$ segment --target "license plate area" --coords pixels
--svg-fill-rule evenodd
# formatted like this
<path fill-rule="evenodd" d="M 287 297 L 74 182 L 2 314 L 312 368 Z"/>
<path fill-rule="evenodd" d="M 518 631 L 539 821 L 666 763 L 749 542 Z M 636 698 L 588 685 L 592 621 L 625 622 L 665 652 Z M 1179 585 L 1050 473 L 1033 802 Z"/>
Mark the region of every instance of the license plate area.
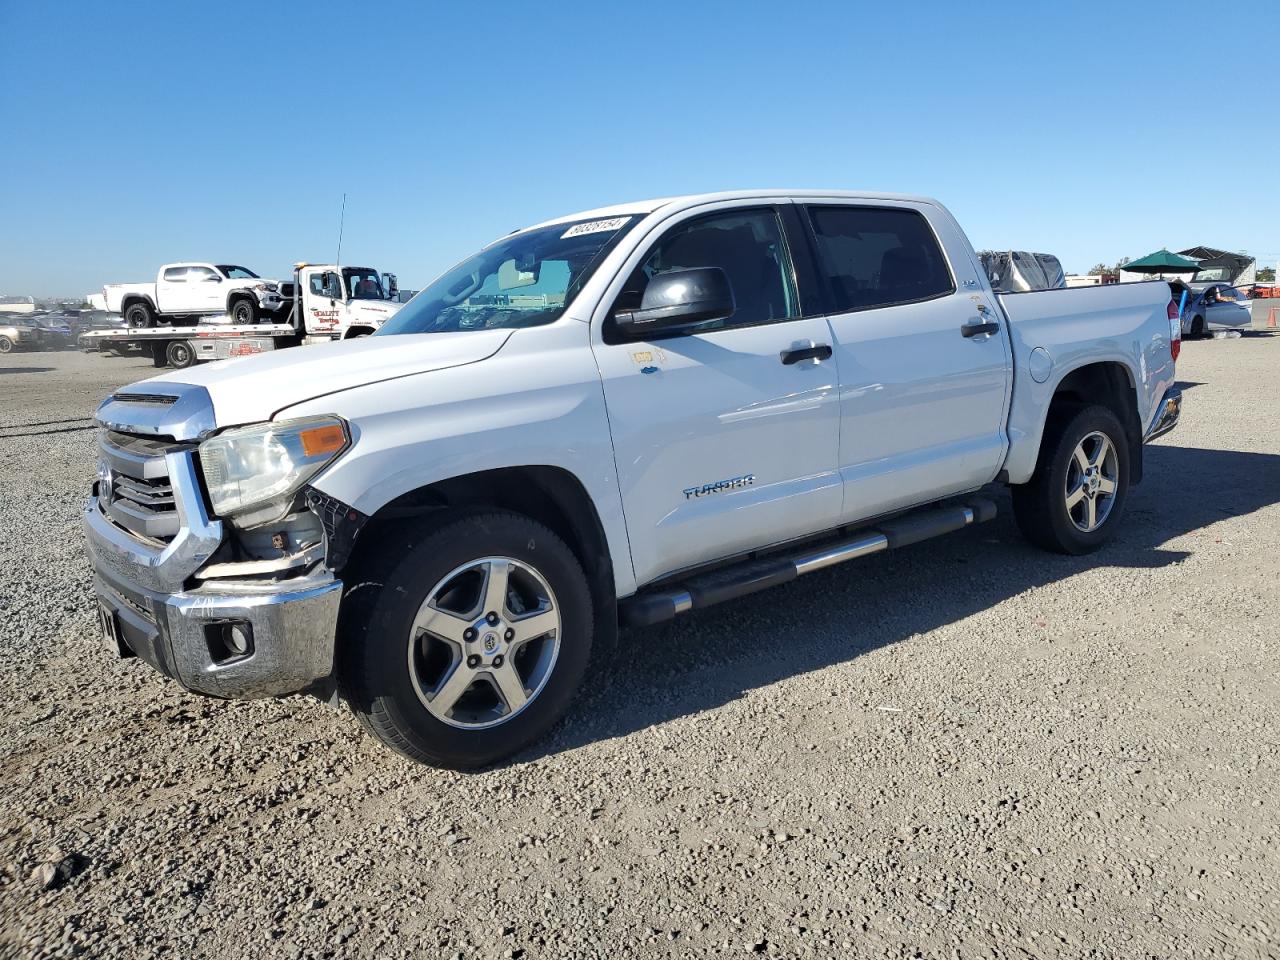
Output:
<path fill-rule="evenodd" d="M 128 658 L 136 655 L 125 640 L 117 612 L 107 604 L 99 601 L 99 624 L 104 643 L 108 648 L 116 651 L 121 658 Z"/>

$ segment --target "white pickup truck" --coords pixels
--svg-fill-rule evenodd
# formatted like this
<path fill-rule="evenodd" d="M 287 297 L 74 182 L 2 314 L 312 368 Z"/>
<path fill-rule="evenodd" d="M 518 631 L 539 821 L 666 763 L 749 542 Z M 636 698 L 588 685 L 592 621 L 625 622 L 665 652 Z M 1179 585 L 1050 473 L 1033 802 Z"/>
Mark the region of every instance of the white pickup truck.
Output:
<path fill-rule="evenodd" d="M 1077 554 L 1096 549 L 1114 532 L 1143 467 L 1144 442 L 1174 427 L 1181 407 L 1174 374 L 1181 333 L 1168 285 L 1158 282 L 995 295 L 957 222 L 935 201 L 904 196 L 792 191 L 724 193 L 628 204 L 566 217 L 506 235 L 431 283 L 374 336 L 169 374 L 119 390 L 100 405 L 100 472 L 83 514 L 106 638 L 122 656 L 137 655 L 193 691 L 231 699 L 308 692 L 348 703 L 375 737 L 412 759 L 461 769 L 495 762 L 539 737 L 564 714 L 592 659 L 608 655 L 619 624 L 645 625 L 991 518 L 996 508 L 979 491 L 992 481 L 1010 485 L 1018 525 L 1040 547 Z"/>
<path fill-rule="evenodd" d="M 274 315 L 288 309 L 287 299 L 281 296 L 279 281 L 262 279 L 255 273 L 239 265 L 196 262 L 168 263 L 159 268 L 155 283 L 106 284 L 102 290 L 107 310 L 123 315 L 129 326 L 147 328 L 179 318 L 205 316 L 226 317 L 232 322 L 242 324 L 253 323 L 263 315 Z"/>

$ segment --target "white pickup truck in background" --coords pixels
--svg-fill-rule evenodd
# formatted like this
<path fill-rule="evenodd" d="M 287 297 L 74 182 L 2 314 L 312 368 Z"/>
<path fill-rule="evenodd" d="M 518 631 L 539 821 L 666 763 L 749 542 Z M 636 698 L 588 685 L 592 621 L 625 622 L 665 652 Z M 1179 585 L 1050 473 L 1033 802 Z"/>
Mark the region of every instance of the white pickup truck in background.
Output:
<path fill-rule="evenodd" d="M 607 656 L 619 624 L 645 625 L 989 519 L 996 508 L 980 491 L 992 482 L 1010 485 L 1016 522 L 1034 544 L 1074 554 L 1097 549 L 1117 530 L 1132 486 L 1143 477 L 1143 443 L 1174 427 L 1181 407 L 1174 376 L 1181 330 L 1168 285 L 1158 282 L 997 294 L 959 225 L 939 203 L 923 198 L 840 192 L 761 191 L 703 195 L 628 204 L 562 218 L 504 236 L 431 283 L 372 337 L 167 374 L 117 391 L 99 407 L 101 465 L 84 517 L 105 635 L 122 656 L 137 655 L 191 690 L 225 698 L 338 693 L 379 740 L 415 760 L 459 768 L 491 764 L 530 743 L 564 715 L 592 659 Z"/>
<path fill-rule="evenodd" d="M 281 301 L 276 322 L 232 323 L 230 316 L 200 318 L 198 325 L 143 326 L 91 331 L 79 336 L 81 349 L 119 356 L 139 352 L 151 357 L 155 365 L 182 369 L 202 361 L 230 359 L 298 345 L 369 336 L 402 308 L 396 275 L 365 267 L 345 267 L 340 265 L 297 263 L 292 281 L 275 284 Z"/>
<path fill-rule="evenodd" d="M 149 328 L 161 322 L 172 323 L 175 319 L 205 316 L 224 317 L 230 322 L 245 324 L 256 322 L 260 317 L 276 315 L 288 308 L 287 299 L 282 296 L 279 281 L 263 279 L 249 269 L 236 265 L 199 262 L 166 263 L 159 269 L 155 283 L 125 283 L 104 285 L 103 292 L 106 309 L 122 315 L 130 327 Z"/>

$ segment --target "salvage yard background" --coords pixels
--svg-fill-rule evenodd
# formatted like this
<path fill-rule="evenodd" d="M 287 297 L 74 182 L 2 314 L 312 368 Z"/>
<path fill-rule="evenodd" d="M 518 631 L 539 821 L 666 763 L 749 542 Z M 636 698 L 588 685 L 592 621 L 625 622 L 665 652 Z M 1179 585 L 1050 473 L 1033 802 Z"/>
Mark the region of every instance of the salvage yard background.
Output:
<path fill-rule="evenodd" d="M 1157 956 L 1274 957 L 1280 953 L 1280 589 L 1280 337 L 1187 342 L 1179 368 L 1186 400 L 1181 426 L 1149 450 L 1147 480 L 1134 492 L 1116 542 L 1090 558 L 1047 557 L 1022 542 L 1006 508 L 997 522 L 920 547 L 835 569 L 666 626 L 626 635 L 614 684 L 587 696 L 553 737 L 509 766 L 467 776 L 409 765 L 358 733 L 354 719 L 309 699 L 231 704 L 191 697 L 138 662 L 113 660 L 100 644 L 78 517 L 94 468 L 93 407 L 111 388 L 152 374 L 149 362 L 67 353 L 8 355 L 0 362 L 0 699 L 0 956 L 511 957 L 702 955 L 1001 957 Z"/>

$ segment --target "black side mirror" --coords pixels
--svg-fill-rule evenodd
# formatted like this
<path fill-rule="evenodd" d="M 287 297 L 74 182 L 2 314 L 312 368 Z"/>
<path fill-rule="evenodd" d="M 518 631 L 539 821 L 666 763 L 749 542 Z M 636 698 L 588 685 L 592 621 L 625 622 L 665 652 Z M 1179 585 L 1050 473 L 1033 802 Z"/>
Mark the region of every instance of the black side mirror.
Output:
<path fill-rule="evenodd" d="M 702 267 L 659 274 L 650 279 L 644 291 L 639 309 L 616 313 L 615 320 L 620 331 L 628 336 L 644 339 L 654 332 L 669 332 L 676 329 L 732 316 L 736 307 L 731 285 L 724 271 L 717 267 Z"/>

